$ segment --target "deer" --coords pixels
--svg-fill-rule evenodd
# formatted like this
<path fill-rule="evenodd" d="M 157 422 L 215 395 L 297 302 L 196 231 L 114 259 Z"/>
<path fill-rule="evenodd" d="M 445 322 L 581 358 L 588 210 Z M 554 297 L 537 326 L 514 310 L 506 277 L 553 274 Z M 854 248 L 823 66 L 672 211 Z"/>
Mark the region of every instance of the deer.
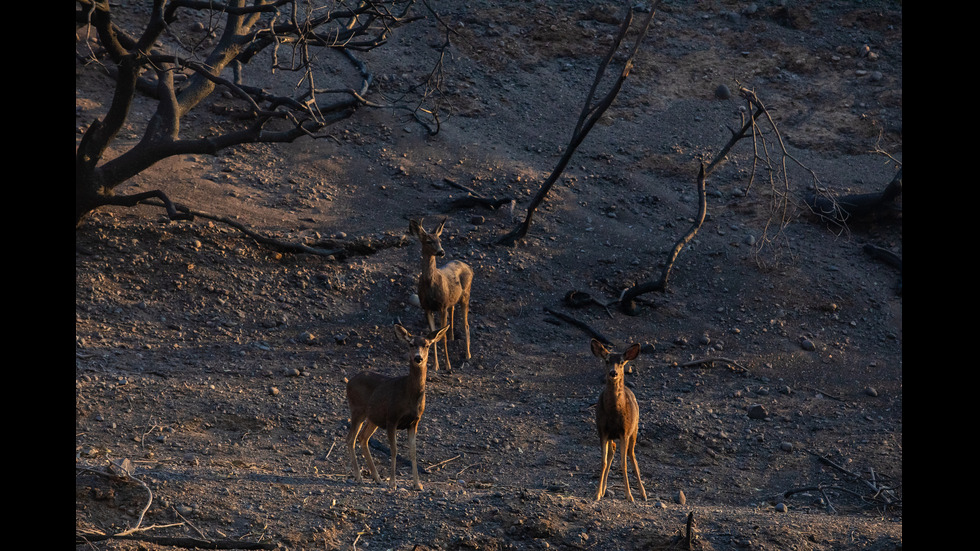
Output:
<path fill-rule="evenodd" d="M 639 410 L 637 401 L 633 393 L 624 383 L 625 365 L 639 356 L 640 344 L 633 344 L 622 354 L 613 353 L 598 340 L 591 339 L 591 350 L 595 356 L 602 360 L 607 369 L 604 389 L 600 395 L 596 407 L 596 421 L 602 455 L 602 467 L 599 485 L 595 500 L 599 502 L 606 492 L 608 475 L 618 442 L 622 459 L 623 480 L 627 497 L 630 502 L 634 502 L 627 474 L 627 455 L 632 459 L 633 466 L 643 499 L 647 500 L 635 453 L 635 446 L 638 432 Z"/>
<path fill-rule="evenodd" d="M 447 219 L 445 217 L 433 233 L 429 233 L 422 227 L 422 220 L 410 220 L 408 233 L 416 237 L 421 244 L 422 265 L 417 288 L 420 305 L 424 312 L 430 330 L 435 330 L 439 327 L 450 326 L 448 337 L 455 341 L 454 326 L 455 308 L 458 304 L 462 310 L 462 319 L 465 335 L 466 360 L 471 359 L 470 346 L 470 331 L 468 318 L 473 270 L 465 263 L 458 260 L 451 261 L 438 268 L 436 258 L 446 256 L 440 240 Z M 447 336 L 443 336 L 442 342 L 447 372 L 452 371 L 448 350 Z M 434 372 L 439 370 L 438 342 L 435 347 L 434 360 Z M 439 325 L 435 318 L 438 313 Z"/>
<path fill-rule="evenodd" d="M 355 452 L 356 443 L 360 443 L 362 452 L 375 482 L 382 483 L 368 446 L 369 440 L 379 427 L 383 427 L 387 432 L 391 457 L 390 488 L 394 491 L 397 457 L 396 440 L 397 430 L 407 430 L 410 460 L 415 491 L 422 491 L 417 468 L 416 441 L 417 429 L 425 408 L 425 391 L 428 355 L 431 346 L 446 333 L 448 326 L 424 336 L 414 336 L 400 324 L 395 324 L 394 328 L 398 338 L 408 345 L 409 371 L 407 375 L 392 377 L 369 371 L 362 371 L 347 381 L 346 392 L 351 418 L 349 431 L 346 440 L 351 465 L 356 481 L 361 484 L 362 479 Z"/>

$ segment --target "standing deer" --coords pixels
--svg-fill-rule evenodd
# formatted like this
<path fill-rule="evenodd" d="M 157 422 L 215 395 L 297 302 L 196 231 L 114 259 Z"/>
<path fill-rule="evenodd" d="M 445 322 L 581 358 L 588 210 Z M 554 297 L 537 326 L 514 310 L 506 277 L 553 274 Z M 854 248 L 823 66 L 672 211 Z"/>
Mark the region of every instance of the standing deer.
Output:
<path fill-rule="evenodd" d="M 599 398 L 596 409 L 596 420 L 602 454 L 602 468 L 596 501 L 600 500 L 606 492 L 608 474 L 618 441 L 622 460 L 623 478 L 626 494 L 630 502 L 634 501 L 630 488 L 627 473 L 627 456 L 632 458 L 633 465 L 643 498 L 647 499 L 635 455 L 635 447 L 638 431 L 639 410 L 636 398 L 632 392 L 624 383 L 624 370 L 626 363 L 638 357 L 640 350 L 640 344 L 633 344 L 622 354 L 613 354 L 596 339 L 591 340 L 591 349 L 594 355 L 602 360 L 608 369 L 605 381 L 605 387 Z"/>
<path fill-rule="evenodd" d="M 401 325 L 395 324 L 395 330 L 399 338 L 409 344 L 409 375 L 390 377 L 373 372 L 361 372 L 350 379 L 345 388 L 351 415 L 351 425 L 346 439 L 352 468 L 357 481 L 361 483 L 362 479 L 355 452 L 355 445 L 358 441 L 375 482 L 381 482 L 367 442 L 379 427 L 386 428 L 391 456 L 390 488 L 394 489 L 397 457 L 396 434 L 397 430 L 407 430 L 411 464 L 415 490 L 421 490 L 416 461 L 416 436 L 419 423 L 425 408 L 426 367 L 430 346 L 444 335 L 448 327 L 429 333 L 426 337 L 418 336 L 414 337 Z"/>
<path fill-rule="evenodd" d="M 464 327 L 466 344 L 466 360 L 471 359 L 470 346 L 470 332 L 468 320 L 469 304 L 473 274 L 472 269 L 462 261 L 456 260 L 449 262 L 439 269 L 435 259 L 446 255 L 439 238 L 446 222 L 444 218 L 434 233 L 427 233 L 422 226 L 422 221 L 410 220 L 409 233 L 417 237 L 422 246 L 422 268 L 418 284 L 418 295 L 421 307 L 425 313 L 430 330 L 435 330 L 439 327 L 450 326 L 448 336 L 455 341 L 454 328 L 455 307 L 458 303 L 462 309 L 462 319 Z M 451 371 L 447 339 L 444 335 L 442 339 L 447 371 Z M 438 343 L 435 345 L 434 370 L 439 371 Z M 440 316 L 438 325 L 435 317 L 437 312 Z"/>

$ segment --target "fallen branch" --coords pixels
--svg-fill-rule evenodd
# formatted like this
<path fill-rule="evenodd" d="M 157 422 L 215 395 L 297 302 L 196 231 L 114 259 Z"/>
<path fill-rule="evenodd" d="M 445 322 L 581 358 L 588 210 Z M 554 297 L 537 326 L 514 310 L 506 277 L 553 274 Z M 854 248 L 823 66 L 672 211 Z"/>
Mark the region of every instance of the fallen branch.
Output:
<path fill-rule="evenodd" d="M 269 237 L 250 229 L 243 224 L 229 218 L 190 209 L 181 205 L 176 205 L 177 209 L 194 217 L 198 217 L 218 222 L 233 227 L 260 244 L 265 245 L 278 252 L 290 254 L 311 254 L 319 256 L 333 256 L 337 258 L 342 258 L 347 255 L 360 255 L 364 256 L 373 254 L 383 249 L 402 246 L 408 242 L 407 238 L 402 235 L 396 236 L 386 241 L 380 241 L 368 239 L 352 240 L 342 243 L 332 240 L 326 240 L 312 244 L 289 242 Z M 143 203 L 154 206 L 162 206 L 162 204 L 151 200 L 144 200 Z"/>
<path fill-rule="evenodd" d="M 872 469 L 870 480 L 848 470 L 825 456 L 809 450 L 804 451 L 818 458 L 820 462 L 844 474 L 851 479 L 871 489 L 874 493 L 869 495 L 834 484 L 828 484 L 820 483 L 815 485 L 793 488 L 783 492 L 782 497 L 790 497 L 796 494 L 815 491 L 819 491 L 825 500 L 828 513 L 836 513 L 836 509 L 832 505 L 828 491 L 835 491 L 848 494 L 866 502 L 882 504 L 886 507 L 901 507 L 901 499 L 896 496 L 892 487 L 879 484 Z"/>
<path fill-rule="evenodd" d="M 825 456 L 808 450 L 807 452 L 817 457 L 819 461 L 833 468 L 859 482 L 863 484 L 875 492 L 871 499 L 876 500 L 880 497 L 886 505 L 891 505 L 895 503 L 896 497 L 893 492 L 893 488 L 886 486 L 879 486 L 875 480 L 870 480 L 846 469 Z"/>
<path fill-rule="evenodd" d="M 110 472 L 101 471 L 85 467 L 76 466 L 76 471 L 81 471 L 139 484 L 145 489 L 148 495 L 147 502 L 141 510 L 134 526 L 115 535 L 118 536 L 126 536 L 140 530 L 140 526 L 146 513 L 152 504 L 153 498 L 152 492 L 146 483 L 132 475 L 131 464 L 128 459 L 121 459 L 114 462 L 110 463 Z"/>
<path fill-rule="evenodd" d="M 114 540 L 138 541 L 163 546 L 169 546 L 182 548 L 224 550 L 273 550 L 278 548 L 279 544 L 271 543 L 249 542 L 233 540 L 207 540 L 185 537 L 168 537 L 133 535 L 90 535 L 82 536 L 76 535 L 76 545 L 81 545 L 96 542 Z"/>
<path fill-rule="evenodd" d="M 453 199 L 448 206 L 443 209 L 443 212 L 449 212 L 453 210 L 468 208 L 478 206 L 492 210 L 496 210 L 505 205 L 513 205 L 515 201 L 512 197 L 496 198 L 497 197 L 488 198 L 468 187 L 458 183 L 449 178 L 444 178 L 444 182 L 451 186 L 466 192 L 468 194 L 464 197 Z"/>
<path fill-rule="evenodd" d="M 891 213 L 898 210 L 894 203 L 902 192 L 902 168 L 900 168 L 892 180 L 883 191 L 864 194 L 855 194 L 838 197 L 828 197 L 811 194 L 805 199 L 805 203 L 814 213 L 823 218 L 838 223 L 844 223 L 855 218 L 866 218 L 874 215 Z"/>
<path fill-rule="evenodd" d="M 293 243 L 282 241 L 262 235 L 248 228 L 244 225 L 229 218 L 214 215 L 199 211 L 195 211 L 183 206 L 178 205 L 177 208 L 188 215 L 208 219 L 233 227 L 259 243 L 272 247 L 280 252 L 313 254 L 321 256 L 332 256 L 344 252 L 345 249 L 325 250 L 298 243 Z M 162 204 L 151 200 L 143 200 L 142 203 L 155 206 L 163 206 Z"/>
<path fill-rule="evenodd" d="M 554 310 L 548 307 L 544 307 L 544 310 L 550 314 L 560 319 L 584 330 L 588 334 L 606 345 L 612 345 L 611 341 L 599 332 L 586 323 L 566 314 Z"/>
<path fill-rule="evenodd" d="M 453 457 L 432 465 L 428 469 L 434 470 L 444 465 L 461 457 L 461 455 L 456 455 L 458 456 Z"/>
<path fill-rule="evenodd" d="M 114 534 L 105 534 L 89 532 L 76 533 L 75 540 L 77 546 L 101 541 L 118 540 L 138 541 L 155 544 L 185 548 L 214 549 L 241 549 L 245 550 L 262 549 L 276 549 L 278 544 L 273 544 L 227 540 L 212 540 L 183 537 L 150 536 L 135 533 L 157 528 L 163 528 L 184 525 L 182 523 L 157 526 L 141 527 L 142 521 L 153 500 L 153 494 L 149 487 L 141 480 L 132 475 L 131 464 L 127 458 L 111 462 L 107 471 L 76 465 L 76 471 L 84 472 L 128 482 L 135 482 L 142 486 L 148 493 L 148 498 L 147 502 L 141 511 L 135 524 L 130 528 Z"/>
<path fill-rule="evenodd" d="M 619 300 L 620 309 L 631 316 L 638 313 L 635 304 L 635 298 L 642 294 L 654 291 L 666 291 L 669 276 L 675 262 L 684 246 L 692 240 L 704 222 L 707 207 L 706 203 L 705 182 L 706 172 L 702 164 L 697 182 L 697 188 L 699 199 L 699 208 L 697 216 L 689 231 L 676 241 L 658 280 L 653 280 L 638 284 L 624 291 Z"/>
<path fill-rule="evenodd" d="M 733 371 L 740 374 L 747 373 L 749 370 L 734 360 L 722 357 L 709 357 L 680 364 L 676 367 L 689 367 L 697 365 L 706 365 L 711 368 L 715 362 L 725 363 Z"/>

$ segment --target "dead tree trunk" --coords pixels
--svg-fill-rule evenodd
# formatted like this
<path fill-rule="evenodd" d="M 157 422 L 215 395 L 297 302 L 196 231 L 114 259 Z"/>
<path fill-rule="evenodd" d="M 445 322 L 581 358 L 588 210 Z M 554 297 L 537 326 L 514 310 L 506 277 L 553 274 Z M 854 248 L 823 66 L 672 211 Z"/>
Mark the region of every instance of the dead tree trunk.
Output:
<path fill-rule="evenodd" d="M 627 314 L 634 315 L 638 314 L 634 299 L 643 294 L 656 291 L 662 292 L 666 291 L 669 277 L 672 269 L 683 247 L 692 240 L 702 225 L 707 212 L 706 189 L 705 181 L 708 175 L 723 162 L 734 145 L 740 140 L 746 137 L 755 126 L 755 122 L 764 112 L 764 108 L 753 93 L 743 88 L 741 93 L 749 102 L 750 109 L 755 108 L 754 114 L 744 121 L 742 127 L 737 131 L 732 130 L 732 136 L 706 168 L 702 163 L 697 181 L 697 190 L 699 201 L 698 213 L 694 223 L 688 231 L 676 241 L 668 257 L 659 279 L 637 284 L 623 292 L 619 300 L 620 309 Z"/>
<path fill-rule="evenodd" d="M 553 185 L 562 174 L 578 146 L 582 143 L 589 132 L 615 99 L 632 67 L 632 63 L 639 46 L 646 34 L 660 1 L 656 0 L 651 8 L 649 15 L 643 23 L 630 53 L 625 61 L 621 72 L 609 92 L 594 105 L 592 104 L 596 91 L 604 74 L 614 55 L 619 49 L 631 25 L 633 13 L 632 7 L 628 6 L 617 36 L 598 69 L 593 83 L 585 102 L 568 146 L 551 174 L 541 187 L 529 205 L 524 222 L 498 240 L 498 244 L 512 246 L 519 240 L 524 238 L 528 232 L 536 209 L 545 198 Z"/>
<path fill-rule="evenodd" d="M 372 104 L 365 99 L 373 76 L 352 52 L 370 50 L 383 44 L 391 30 L 417 19 L 407 14 L 413 2 L 365 2 L 346 9 L 321 9 L 308 2 L 289 0 L 272 3 L 252 3 L 245 0 L 230 0 L 223 4 L 203 2 L 155 2 L 148 21 L 142 28 L 125 28 L 112 15 L 126 9 L 102 0 L 76 0 L 76 26 L 98 36 L 98 46 L 76 54 L 80 62 L 104 68 L 116 83 L 108 113 L 88 126 L 76 148 L 76 228 L 87 214 L 104 205 L 132 206 L 150 198 L 162 200 L 171 218 L 187 218 L 160 190 L 129 196 L 116 196 L 114 189 L 164 158 L 193 153 L 213 155 L 227 147 L 249 143 L 285 143 L 310 135 L 352 115 L 358 107 Z M 193 137 L 182 136 L 181 120 L 217 89 L 227 90 L 249 112 L 247 121 L 228 121 L 219 131 Z M 220 76 L 224 69 L 250 63 L 260 51 L 269 49 L 276 70 L 304 72 L 304 87 L 280 95 Z M 332 50 L 345 57 L 360 77 L 359 86 L 339 89 L 317 88 L 313 48 Z M 209 19 L 222 18 L 220 39 L 212 46 L 180 36 L 178 11 L 204 11 Z M 122 128 L 144 124 L 140 140 L 131 147 L 120 147 L 116 138 Z M 156 102 L 156 109 L 144 120 L 137 120 L 132 108 L 139 93 Z M 278 47 L 293 48 L 293 61 L 278 63 Z M 114 146 L 123 151 L 107 160 L 105 155 Z M 176 73 L 189 74 L 185 82 L 176 83 Z"/>
<path fill-rule="evenodd" d="M 863 218 L 893 211 L 895 202 L 902 192 L 902 168 L 900 168 L 892 180 L 882 191 L 873 193 L 848 195 L 835 198 L 812 194 L 806 198 L 805 202 L 815 214 L 823 218 L 834 222 L 843 224 L 850 220 Z"/>
<path fill-rule="evenodd" d="M 706 215 L 707 207 L 705 185 L 705 168 L 702 164 L 697 181 L 697 189 L 699 200 L 699 205 L 697 217 L 688 232 L 676 241 L 668 257 L 667 262 L 662 271 L 659 279 L 649 281 L 635 285 L 624 292 L 620 299 L 620 306 L 623 311 L 631 315 L 636 315 L 635 299 L 640 295 L 655 291 L 665 291 L 672 268 L 683 247 L 692 240 L 702 225 Z"/>

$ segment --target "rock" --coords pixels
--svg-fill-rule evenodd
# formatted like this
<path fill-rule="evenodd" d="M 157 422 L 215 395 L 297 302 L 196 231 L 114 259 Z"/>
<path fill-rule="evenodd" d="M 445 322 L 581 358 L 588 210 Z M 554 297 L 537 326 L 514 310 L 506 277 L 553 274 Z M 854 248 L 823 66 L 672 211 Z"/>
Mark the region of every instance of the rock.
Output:
<path fill-rule="evenodd" d="M 800 345 L 803 350 L 808 351 L 812 351 L 816 350 L 816 346 L 812 341 L 805 337 L 800 339 Z"/>
<path fill-rule="evenodd" d="M 780 443 L 780 449 L 784 451 L 789 452 L 793 451 L 794 445 L 790 442 L 785 441 Z"/>
<path fill-rule="evenodd" d="M 750 419 L 755 419 L 759 420 L 767 418 L 769 414 L 763 405 L 759 404 L 753 404 L 748 407 L 748 415 Z"/>
<path fill-rule="evenodd" d="M 715 97 L 722 100 L 731 99 L 731 92 L 729 88 L 724 84 L 719 84 L 715 90 Z"/>
<path fill-rule="evenodd" d="M 787 512 L 788 508 L 785 503 L 780 502 L 776 504 L 775 509 L 776 511 L 781 513 L 786 512 Z"/>
<path fill-rule="evenodd" d="M 682 490 L 678 490 L 677 494 L 676 494 L 674 499 L 676 503 L 682 505 L 686 504 L 686 497 L 683 491 Z"/>
<path fill-rule="evenodd" d="M 878 396 L 878 393 L 876 389 L 872 387 L 865 387 L 864 392 L 867 396 L 876 397 Z"/>

